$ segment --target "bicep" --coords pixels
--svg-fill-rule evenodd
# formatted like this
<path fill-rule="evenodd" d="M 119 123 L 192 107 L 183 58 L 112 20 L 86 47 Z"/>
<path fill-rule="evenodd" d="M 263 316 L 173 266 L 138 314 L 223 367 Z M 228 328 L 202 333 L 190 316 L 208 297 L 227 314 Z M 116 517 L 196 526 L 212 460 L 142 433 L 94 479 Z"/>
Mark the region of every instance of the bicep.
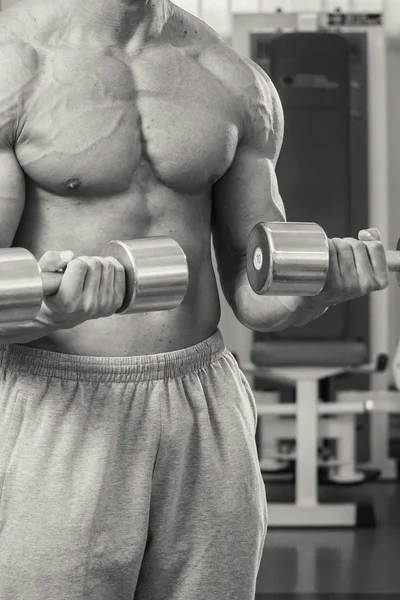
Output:
<path fill-rule="evenodd" d="M 239 148 L 234 161 L 230 169 L 214 187 L 213 194 L 213 236 L 218 262 L 222 261 L 230 255 L 229 259 L 241 258 L 245 256 L 249 234 L 254 226 L 261 221 L 262 222 L 286 220 L 284 206 L 279 193 L 279 188 L 276 176 L 273 157 L 267 158 L 257 150 L 245 146 Z"/>
<path fill-rule="evenodd" d="M 284 126 L 284 118 L 282 106 L 277 92 L 273 84 L 264 71 L 248 58 L 249 76 L 245 106 L 245 119 L 243 137 L 238 147 L 234 161 L 227 173 L 214 185 L 213 196 L 213 238 L 220 270 L 229 259 L 245 256 L 249 234 L 254 226 L 261 221 L 265 222 L 286 220 L 284 207 L 280 194 L 275 169 L 283 142 Z"/>
<path fill-rule="evenodd" d="M 12 148 L 5 144 L 0 144 L 0 247 L 7 247 L 11 246 L 21 218 L 25 202 L 25 182 L 24 175 Z"/>

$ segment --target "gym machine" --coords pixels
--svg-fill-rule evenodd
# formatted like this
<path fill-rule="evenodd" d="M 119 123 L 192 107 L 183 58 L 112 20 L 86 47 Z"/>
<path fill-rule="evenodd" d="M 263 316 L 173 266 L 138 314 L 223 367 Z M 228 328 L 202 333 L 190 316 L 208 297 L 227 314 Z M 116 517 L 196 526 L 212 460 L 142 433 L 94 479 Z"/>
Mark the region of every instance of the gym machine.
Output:
<path fill-rule="evenodd" d="M 347 373 L 368 372 L 372 373 L 379 369 L 374 365 L 364 365 L 358 369 L 336 367 L 259 367 L 252 364 L 241 366 L 246 375 L 285 383 L 296 388 L 296 403 L 281 403 L 269 392 L 254 392 L 258 410 L 259 422 L 268 440 L 268 446 L 262 446 L 269 453 L 265 460 L 261 451 L 260 467 L 270 469 L 271 459 L 281 463 L 295 462 L 295 503 L 269 503 L 269 522 L 271 527 L 370 527 L 376 524 L 373 506 L 366 504 L 358 505 L 350 503 L 318 503 L 318 467 L 322 466 L 329 469 L 332 481 L 345 482 L 350 478 L 355 481 L 360 475 L 356 469 L 355 416 L 363 414 L 400 414 L 400 391 L 356 391 L 339 393 L 335 402 L 320 402 L 318 394 L 318 383 L 323 379 Z M 320 438 L 337 440 L 337 453 L 333 459 L 324 460 L 318 457 L 318 442 Z M 295 439 L 295 451 L 278 452 L 276 443 L 277 438 Z"/>
<path fill-rule="evenodd" d="M 386 246 L 388 239 L 386 68 L 385 41 L 381 15 L 352 18 L 338 11 L 333 16 L 323 12 L 289 13 L 280 12 L 233 15 L 233 46 L 240 53 L 251 57 L 270 75 L 280 94 L 286 117 L 286 138 L 277 168 L 278 178 L 290 221 L 318 221 L 331 236 L 353 236 L 369 223 L 379 228 Z M 356 462 L 356 418 L 363 413 L 370 425 L 370 462 L 361 467 L 379 470 L 384 478 L 396 478 L 396 465 L 388 456 L 389 413 L 397 411 L 398 392 L 388 392 L 389 373 L 385 366 L 389 353 L 388 290 L 328 311 L 329 316 L 295 332 L 287 331 L 266 338 L 263 334 L 254 336 L 236 326 L 234 335 L 224 309 L 221 326 L 230 348 L 235 351 L 255 393 L 260 416 L 259 427 L 261 450 L 268 450 L 268 457 L 259 456 L 262 470 L 274 471 L 295 461 L 296 498 L 294 504 L 269 504 L 270 526 L 354 526 L 360 523 L 360 510 L 354 505 L 322 505 L 318 503 L 318 462 L 327 466 L 331 481 L 353 483 L 364 480 Z M 336 439 L 336 456 L 325 461 L 318 457 L 318 439 Z M 332 381 L 338 387 L 325 403 L 321 402 L 321 386 Z M 282 385 L 295 390 L 296 404 L 282 404 Z M 335 414 L 333 406 L 345 404 L 346 394 L 352 386 L 361 405 L 350 401 Z M 287 447 L 284 453 L 276 438 L 280 431 L 283 439 L 292 438 L 296 449 L 294 454 Z M 252 254 L 251 259 L 259 274 L 269 257 Z M 331 132 L 329 149 L 318 142 L 323 128 L 325 134 Z M 307 129 L 307 110 L 313 111 L 314 128 Z M 372 511 L 363 511 L 362 521 L 373 522 Z M 320 273 L 311 275 L 322 283 L 325 264 Z M 383 403 L 380 410 L 374 410 L 380 399 Z M 330 155 L 329 174 L 325 163 Z M 312 54 L 317 60 L 306 64 Z M 305 155 L 313 159 L 306 165 Z M 311 195 L 320 199 L 313 203 Z"/>

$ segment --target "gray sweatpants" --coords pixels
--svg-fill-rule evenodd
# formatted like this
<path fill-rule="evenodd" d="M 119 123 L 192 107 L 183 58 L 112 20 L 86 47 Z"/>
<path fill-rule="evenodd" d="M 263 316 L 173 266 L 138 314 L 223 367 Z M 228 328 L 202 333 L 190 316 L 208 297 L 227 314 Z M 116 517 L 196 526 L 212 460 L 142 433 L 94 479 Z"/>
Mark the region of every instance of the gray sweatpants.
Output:
<path fill-rule="evenodd" d="M 256 411 L 253 395 L 233 356 L 225 348 L 219 330 L 210 339 L 187 349 L 163 354 L 124 358 L 80 357 L 49 352 L 21 346 L 1 346 L 0 354 L 0 600 L 253 600 L 267 526 L 266 498 L 255 446 Z"/>

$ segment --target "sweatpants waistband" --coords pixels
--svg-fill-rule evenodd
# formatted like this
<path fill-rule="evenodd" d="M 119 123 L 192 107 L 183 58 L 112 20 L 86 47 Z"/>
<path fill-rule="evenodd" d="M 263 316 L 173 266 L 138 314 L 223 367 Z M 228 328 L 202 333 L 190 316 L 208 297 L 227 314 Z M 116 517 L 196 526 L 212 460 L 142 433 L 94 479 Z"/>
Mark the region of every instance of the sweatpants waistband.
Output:
<path fill-rule="evenodd" d="M 85 356 L 58 353 L 15 344 L 0 347 L 0 369 L 26 374 L 43 376 L 47 378 L 57 378 L 80 381 L 113 383 L 124 383 L 146 381 L 163 380 L 180 377 L 208 366 L 213 362 L 219 359 L 226 351 L 222 335 L 218 329 L 211 337 L 195 345 L 179 350 L 160 354 L 125 357 L 107 357 Z"/>

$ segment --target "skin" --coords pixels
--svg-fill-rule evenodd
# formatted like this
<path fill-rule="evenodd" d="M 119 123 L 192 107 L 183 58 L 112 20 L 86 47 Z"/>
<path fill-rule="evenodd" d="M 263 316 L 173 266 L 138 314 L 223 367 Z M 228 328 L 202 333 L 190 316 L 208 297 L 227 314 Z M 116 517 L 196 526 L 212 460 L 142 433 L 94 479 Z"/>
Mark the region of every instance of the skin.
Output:
<path fill-rule="evenodd" d="M 39 259 L 43 270 L 66 269 L 59 293 L 45 301 L 35 322 L 16 328 L 1 327 L 1 343 L 21 343 L 58 352 L 86 355 L 128 356 L 172 351 L 198 343 L 213 334 L 220 319 L 220 306 L 209 246 L 212 232 L 223 291 L 237 318 L 248 328 L 269 331 L 306 323 L 324 313 L 329 306 L 388 286 L 386 258 L 376 229 L 359 234 L 362 241 L 350 238 L 330 240 L 331 266 L 327 284 L 318 298 L 260 297 L 252 292 L 247 279 L 245 258 L 248 235 L 258 221 L 286 220 L 274 170 L 283 139 L 283 112 L 277 93 L 265 73 L 249 60 L 238 55 L 204 23 L 166 0 L 24 0 L 0 16 L 0 246 L 26 246 Z M 183 304 L 173 311 L 122 316 L 112 314 L 121 306 L 124 292 L 124 274 L 116 260 L 96 256 L 106 241 L 163 235 L 173 237 L 181 244 L 189 260 L 190 286 Z"/>

